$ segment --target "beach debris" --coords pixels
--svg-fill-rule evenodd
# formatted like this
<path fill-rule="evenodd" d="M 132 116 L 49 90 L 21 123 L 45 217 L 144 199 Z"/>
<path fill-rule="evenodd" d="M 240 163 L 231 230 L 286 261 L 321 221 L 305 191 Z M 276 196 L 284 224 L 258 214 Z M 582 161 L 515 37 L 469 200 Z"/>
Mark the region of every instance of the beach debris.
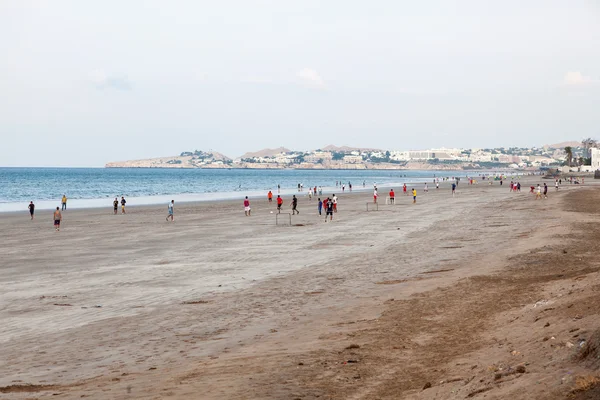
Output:
<path fill-rule="evenodd" d="M 64 303 L 55 303 L 52 305 L 59 306 L 70 306 L 68 307 L 72 306 L 72 304 Z"/>
<path fill-rule="evenodd" d="M 426 384 L 424 385 L 422 390 L 424 390 L 428 389 L 432 387 L 432 384 L 430 382 L 426 382 L 428 383 L 424 383 Z"/>
<path fill-rule="evenodd" d="M 565 343 L 565 345 L 567 348 L 571 348 L 574 347 L 574 344 L 568 341 Z"/>
<path fill-rule="evenodd" d="M 488 386 L 490 387 L 485 387 L 474 391 L 469 393 L 467 396 L 467 398 L 473 397 L 477 395 L 478 394 L 486 392 L 493 389 L 495 387 L 491 386 Z"/>
<path fill-rule="evenodd" d="M 549 327 L 550 325 L 550 323 L 548 322 L 543 326 L 545 327 Z"/>
<path fill-rule="evenodd" d="M 353 349 L 359 349 L 360 347 L 360 345 L 356 344 L 351 344 L 345 348 L 346 350 Z"/>
<path fill-rule="evenodd" d="M 351 359 L 346 362 L 348 363 L 358 363 L 358 360 Z"/>
<path fill-rule="evenodd" d="M 533 308 L 535 308 L 539 307 L 544 306 L 551 303 L 551 301 L 545 300 L 538 300 L 533 306 Z"/>

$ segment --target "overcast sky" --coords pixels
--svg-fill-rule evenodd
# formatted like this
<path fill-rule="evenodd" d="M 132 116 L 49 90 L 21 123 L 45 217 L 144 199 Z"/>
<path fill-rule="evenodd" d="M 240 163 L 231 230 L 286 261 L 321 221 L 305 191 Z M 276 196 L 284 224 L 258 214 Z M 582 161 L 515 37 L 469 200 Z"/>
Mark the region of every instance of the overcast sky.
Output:
<path fill-rule="evenodd" d="M 216 150 L 232 157 L 267 147 L 285 146 L 300 151 L 332 144 L 404 150 L 437 147 L 531 146 L 592 137 L 600 139 L 600 2 L 594 0 L 412 1 L 317 0 L 121 1 L 46 1 L 0 0 L 0 166 L 101 166 L 110 161 L 173 155 L 190 150 Z"/>

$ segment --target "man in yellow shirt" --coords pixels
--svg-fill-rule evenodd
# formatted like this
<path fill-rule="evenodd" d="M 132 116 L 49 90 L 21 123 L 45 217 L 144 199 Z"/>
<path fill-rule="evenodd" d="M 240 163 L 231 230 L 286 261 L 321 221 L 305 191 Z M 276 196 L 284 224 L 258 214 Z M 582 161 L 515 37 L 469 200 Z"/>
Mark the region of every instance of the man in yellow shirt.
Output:
<path fill-rule="evenodd" d="M 413 199 L 413 203 L 416 203 L 417 193 L 416 189 L 413 188 L 412 191 Z"/>
<path fill-rule="evenodd" d="M 66 210 L 67 206 L 67 199 L 66 195 L 63 195 L 62 200 L 62 209 L 63 211 Z"/>

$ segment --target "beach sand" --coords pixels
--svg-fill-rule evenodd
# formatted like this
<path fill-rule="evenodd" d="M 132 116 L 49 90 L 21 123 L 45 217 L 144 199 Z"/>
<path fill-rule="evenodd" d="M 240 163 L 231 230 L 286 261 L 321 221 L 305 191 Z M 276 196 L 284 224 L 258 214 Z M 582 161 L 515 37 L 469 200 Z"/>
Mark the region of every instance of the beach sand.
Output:
<path fill-rule="evenodd" d="M 416 205 L 396 187 L 396 206 L 380 204 L 379 211 L 366 211 L 372 193 L 339 194 L 339 211 L 328 224 L 316 212 L 316 202 L 300 194 L 299 215 L 292 217 L 292 226 L 285 225 L 287 213 L 276 226 L 275 203 L 252 200 L 252 217 L 245 217 L 242 201 L 175 205 L 175 223 L 166 222 L 166 206 L 129 207 L 127 215 L 112 215 L 112 208 L 66 211 L 60 233 L 53 230 L 51 212 L 39 212 L 31 222 L 27 212 L 2 215 L 0 278 L 0 397 L 10 399 L 74 398 L 117 399 L 448 399 L 460 398 L 513 399 L 598 399 L 597 353 L 577 358 L 600 325 L 600 280 L 596 238 L 600 230 L 600 186 L 563 185 L 558 193 L 551 186 L 548 200 L 535 200 L 524 187 L 522 193 L 512 194 L 507 187 L 480 181 L 478 185 L 461 184 L 454 199 L 446 182 L 424 194 L 420 183 Z M 521 178 L 523 186 L 543 181 L 537 177 Z M 388 190 L 381 189 L 381 204 Z M 290 212 L 288 195 L 284 210 Z"/>

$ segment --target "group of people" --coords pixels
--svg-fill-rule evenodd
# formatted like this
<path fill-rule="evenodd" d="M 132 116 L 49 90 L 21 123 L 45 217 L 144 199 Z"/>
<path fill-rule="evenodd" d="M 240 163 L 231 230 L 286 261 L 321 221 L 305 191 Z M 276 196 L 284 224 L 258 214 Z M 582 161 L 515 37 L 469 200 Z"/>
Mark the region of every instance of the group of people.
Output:
<path fill-rule="evenodd" d="M 122 214 L 126 214 L 125 208 L 126 202 L 125 198 L 122 196 L 120 201 L 121 207 L 121 212 Z M 114 199 L 113 204 L 114 213 L 115 215 L 118 213 L 118 209 L 119 203 L 118 197 L 115 197 L 115 201 Z"/>
<path fill-rule="evenodd" d="M 61 206 L 59 207 L 57 206 L 53 214 L 53 218 L 55 231 L 60 231 L 60 224 L 62 220 L 62 211 L 66 211 L 67 207 L 67 198 L 64 194 L 61 200 Z M 30 201 L 28 208 L 30 215 L 30 219 L 34 221 L 35 213 L 35 209 L 36 207 L 33 201 Z"/>

